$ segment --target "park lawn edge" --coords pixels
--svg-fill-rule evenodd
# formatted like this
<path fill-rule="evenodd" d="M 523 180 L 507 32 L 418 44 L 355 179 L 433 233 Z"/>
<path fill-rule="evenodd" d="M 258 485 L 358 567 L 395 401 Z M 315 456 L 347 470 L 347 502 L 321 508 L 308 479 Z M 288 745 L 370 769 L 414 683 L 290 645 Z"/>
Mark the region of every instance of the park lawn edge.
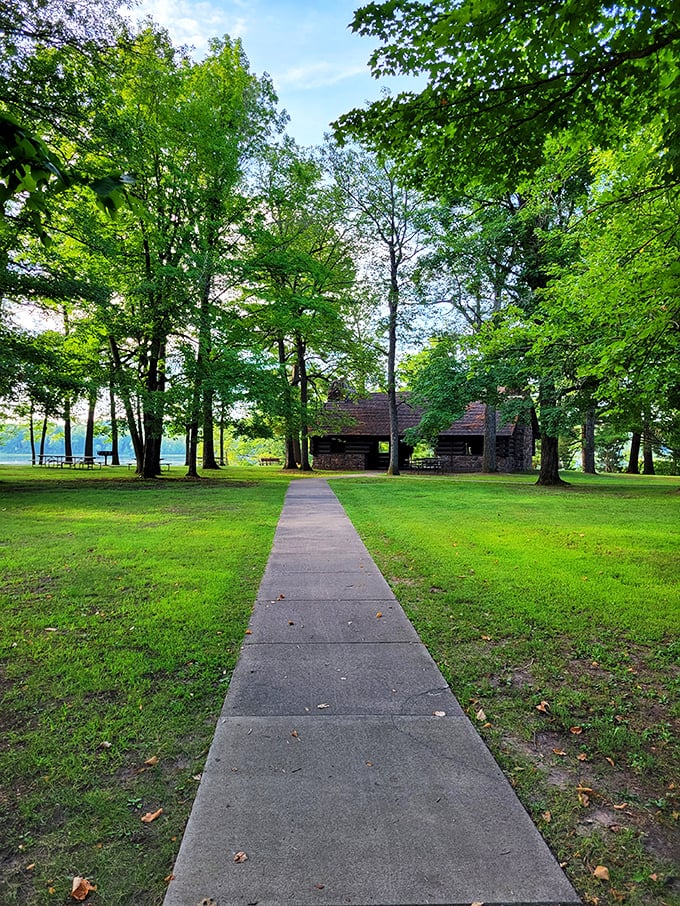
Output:
<path fill-rule="evenodd" d="M 574 476 L 566 489 L 536 488 L 533 476 L 412 476 L 368 482 L 333 481 L 331 485 L 444 676 L 586 904 L 677 906 L 680 901 L 680 779 L 678 775 L 680 712 L 680 589 L 678 583 L 678 479 L 617 476 Z M 647 630 L 626 611 L 627 628 L 617 627 L 615 618 L 599 628 L 587 609 L 568 612 L 564 621 L 548 599 L 551 569 L 557 581 L 567 581 L 560 561 L 590 572 L 569 577 L 572 589 L 602 585 L 605 602 L 615 584 L 605 573 L 615 560 L 621 582 L 642 582 L 649 572 L 655 594 L 663 587 L 669 597 L 663 619 Z M 536 580 L 516 581 L 516 564 L 503 561 L 502 547 L 526 562 L 536 561 Z M 498 518 L 509 510 L 516 514 L 512 530 Z M 602 881 L 594 874 L 599 865 L 608 866 L 610 881 Z M 512 532 L 525 534 L 530 551 L 524 552 Z M 533 593 L 535 607 L 523 606 L 522 595 Z M 606 555 L 614 537 L 617 542 L 616 557 Z M 544 509 L 555 524 L 540 522 Z M 629 515 L 650 525 L 626 523 Z"/>

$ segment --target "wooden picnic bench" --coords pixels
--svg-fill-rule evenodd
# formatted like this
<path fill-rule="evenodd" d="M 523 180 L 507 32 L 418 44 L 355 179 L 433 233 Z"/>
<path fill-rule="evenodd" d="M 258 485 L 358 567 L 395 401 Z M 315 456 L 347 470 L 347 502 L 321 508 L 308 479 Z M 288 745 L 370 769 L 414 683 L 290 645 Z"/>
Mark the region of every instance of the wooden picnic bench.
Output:
<path fill-rule="evenodd" d="M 161 470 L 166 469 L 164 470 L 169 471 L 171 463 L 166 460 L 160 460 L 160 466 Z M 129 461 L 127 464 L 127 469 L 130 470 L 137 467 L 136 461 Z"/>
<path fill-rule="evenodd" d="M 282 460 L 278 457 L 259 457 L 259 464 L 266 466 L 276 464 L 280 464 Z"/>
<path fill-rule="evenodd" d="M 445 464 L 445 460 L 440 457 L 426 457 L 422 458 L 412 458 L 410 461 L 410 469 L 417 472 L 441 472 Z"/>

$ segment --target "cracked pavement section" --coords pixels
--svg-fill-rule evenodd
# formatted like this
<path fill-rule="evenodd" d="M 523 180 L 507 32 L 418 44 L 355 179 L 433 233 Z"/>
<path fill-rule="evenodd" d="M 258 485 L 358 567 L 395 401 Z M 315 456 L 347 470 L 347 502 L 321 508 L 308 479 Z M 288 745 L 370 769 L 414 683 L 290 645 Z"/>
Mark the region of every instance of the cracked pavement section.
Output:
<path fill-rule="evenodd" d="M 463 712 L 325 480 L 311 479 L 291 482 L 245 640 L 221 715 L 163 906 L 193 906 L 209 896 L 220 906 L 278 906 L 284 904 L 399 906 L 483 904 L 501 906 L 576 904 L 580 901 L 482 741 Z"/>

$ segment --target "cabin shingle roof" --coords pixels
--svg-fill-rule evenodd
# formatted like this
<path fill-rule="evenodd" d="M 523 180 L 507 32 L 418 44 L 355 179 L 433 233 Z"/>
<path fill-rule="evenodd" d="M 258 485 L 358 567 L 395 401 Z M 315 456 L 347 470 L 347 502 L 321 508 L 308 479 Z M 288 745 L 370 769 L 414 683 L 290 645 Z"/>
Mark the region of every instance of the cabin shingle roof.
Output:
<path fill-rule="evenodd" d="M 366 397 L 354 400 L 342 399 L 334 399 L 327 402 L 319 418 L 319 424 L 314 433 L 319 435 L 334 434 L 345 436 L 355 436 L 390 437 L 388 399 L 386 393 L 372 393 Z M 447 429 L 439 434 L 445 436 L 483 436 L 484 430 L 485 404 L 477 402 L 469 403 L 464 415 Z M 410 394 L 401 392 L 398 396 L 398 418 L 400 436 L 407 429 L 419 425 L 423 409 L 412 405 L 409 401 Z M 514 423 L 503 424 L 497 418 L 497 436 L 511 436 L 514 430 Z"/>

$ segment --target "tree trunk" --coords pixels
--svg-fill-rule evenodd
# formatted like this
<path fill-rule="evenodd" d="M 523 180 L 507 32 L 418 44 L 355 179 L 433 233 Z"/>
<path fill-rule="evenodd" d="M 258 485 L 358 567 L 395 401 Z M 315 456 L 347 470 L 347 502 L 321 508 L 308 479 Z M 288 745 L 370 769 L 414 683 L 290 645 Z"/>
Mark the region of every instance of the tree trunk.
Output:
<path fill-rule="evenodd" d="M 387 380 L 390 436 L 389 464 L 386 474 L 396 476 L 400 474 L 399 459 L 399 437 L 398 412 L 396 394 L 396 374 L 397 318 L 399 302 L 398 267 L 395 247 L 390 243 L 390 287 L 388 296 L 389 310 L 388 335 Z"/>
<path fill-rule="evenodd" d="M 157 335 L 152 341 L 149 356 L 146 384 L 146 396 L 143 409 L 144 447 L 142 466 L 142 477 L 146 479 L 153 479 L 160 475 L 160 463 L 164 409 L 164 397 L 165 386 L 164 363 L 165 340 Z"/>
<path fill-rule="evenodd" d="M 224 418 L 224 408 L 223 405 L 220 409 L 219 434 L 219 465 L 222 466 L 228 465 L 228 458 L 225 454 L 225 448 L 224 437 L 225 433 Z"/>
<path fill-rule="evenodd" d="M 626 472 L 628 474 L 639 474 L 639 463 L 640 449 L 642 437 L 641 432 L 633 431 L 631 439 L 631 444 L 628 465 Z"/>
<path fill-rule="evenodd" d="M 85 458 L 94 461 L 94 426 L 95 416 L 96 396 L 90 396 L 88 400 L 88 412 L 87 417 L 84 450 L 83 454 Z"/>
<path fill-rule="evenodd" d="M 110 418 L 111 426 L 111 466 L 120 466 L 119 449 L 119 437 L 117 420 L 116 415 L 116 402 L 113 381 L 111 381 L 109 387 Z"/>
<path fill-rule="evenodd" d="M 40 444 L 39 455 L 39 464 L 44 465 L 47 428 L 48 424 L 47 419 L 47 415 L 45 414 L 42 425 Z"/>
<path fill-rule="evenodd" d="M 135 415 L 129 393 L 125 385 L 121 359 L 116 340 L 110 335 L 109 343 L 112 359 L 112 372 L 121 397 L 126 415 L 126 419 L 132 443 L 137 465 L 136 471 L 140 475 L 143 458 L 143 442 L 140 427 Z"/>
<path fill-rule="evenodd" d="M 306 353 L 305 344 L 301 335 L 296 334 L 296 350 L 299 382 L 300 388 L 300 467 L 303 472 L 310 472 L 312 469 L 309 459 L 308 412 L 308 383 L 306 365 Z"/>
<path fill-rule="evenodd" d="M 285 470 L 297 470 L 297 465 L 295 453 L 295 439 L 289 435 L 285 439 L 285 458 L 283 468 Z"/>
<path fill-rule="evenodd" d="M 539 476 L 536 484 L 548 486 L 562 486 L 568 484 L 559 476 L 559 461 L 558 438 L 541 431 L 541 458 Z"/>
<path fill-rule="evenodd" d="M 36 449 L 35 436 L 34 413 L 33 403 L 31 402 L 29 414 L 29 437 L 30 441 L 32 465 L 36 466 Z"/>
<path fill-rule="evenodd" d="M 295 467 L 299 469 L 301 462 L 301 447 L 299 434 L 294 434 L 292 437 L 292 444 L 294 457 Z"/>
<path fill-rule="evenodd" d="M 73 456 L 72 441 L 72 434 L 71 411 L 70 399 L 67 397 L 64 403 L 64 454 L 66 461 L 72 460 Z"/>
<path fill-rule="evenodd" d="M 187 469 L 186 478 L 199 479 L 200 477 L 197 471 L 198 432 L 198 422 L 194 421 L 189 425 L 189 429 L 187 433 L 187 442 L 186 461 Z"/>
<path fill-rule="evenodd" d="M 585 419 L 581 431 L 582 440 L 581 455 L 582 472 L 589 474 L 596 474 L 595 459 L 595 411 L 589 410 L 586 414 Z"/>
<path fill-rule="evenodd" d="M 202 466 L 204 470 L 216 470 L 220 468 L 215 455 L 214 428 L 213 395 L 212 387 L 206 385 L 204 389 L 203 400 L 203 451 Z"/>
<path fill-rule="evenodd" d="M 540 418 L 541 458 L 537 484 L 547 486 L 562 486 L 568 484 L 561 479 L 559 473 L 559 440 L 556 430 L 550 428 L 551 422 L 555 423 L 555 412 L 557 405 L 554 386 L 550 380 L 543 382 L 539 389 Z"/>
<path fill-rule="evenodd" d="M 655 471 L 653 453 L 653 448 L 652 433 L 648 425 L 646 425 L 643 434 L 643 475 L 654 475 Z"/>
<path fill-rule="evenodd" d="M 204 285 L 201 300 L 199 335 L 199 351 L 197 363 L 197 380 L 201 386 L 202 408 L 203 442 L 203 450 L 202 465 L 203 469 L 216 470 L 219 466 L 215 458 L 214 437 L 213 397 L 214 393 L 209 372 L 209 364 L 211 360 L 212 346 L 212 337 L 210 317 L 210 302 L 211 268 L 207 266 L 206 271 L 207 276 Z"/>
<path fill-rule="evenodd" d="M 484 436 L 484 441 L 482 471 L 485 473 L 492 473 L 497 471 L 497 408 L 488 404 L 485 407 Z"/>
<path fill-rule="evenodd" d="M 197 468 L 199 420 L 201 405 L 201 380 L 202 364 L 201 345 L 199 340 L 199 347 L 195 364 L 194 382 L 190 405 L 190 420 L 187 426 L 186 447 L 186 463 L 187 469 L 186 478 L 199 479 Z"/>
<path fill-rule="evenodd" d="M 297 470 L 297 464 L 295 446 L 295 435 L 292 392 L 286 368 L 287 360 L 284 340 L 283 336 L 277 336 L 277 342 L 279 369 L 284 397 L 284 406 L 285 410 L 284 417 L 286 429 L 284 470 Z"/>

